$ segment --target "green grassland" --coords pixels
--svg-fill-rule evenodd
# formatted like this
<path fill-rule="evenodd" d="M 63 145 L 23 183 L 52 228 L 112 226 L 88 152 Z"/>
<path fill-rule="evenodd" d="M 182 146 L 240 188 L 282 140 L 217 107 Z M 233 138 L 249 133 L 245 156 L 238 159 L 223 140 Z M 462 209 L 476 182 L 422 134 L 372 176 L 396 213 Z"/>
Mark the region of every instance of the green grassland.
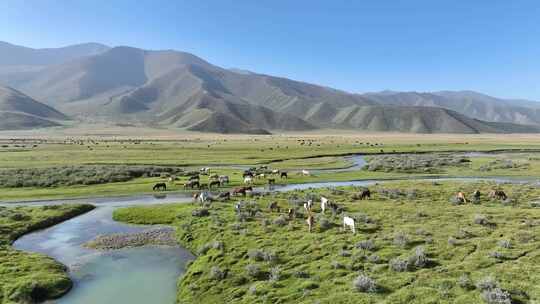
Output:
<path fill-rule="evenodd" d="M 293 195 L 303 198 L 308 192 L 283 193 L 253 200 L 259 209 L 255 216 L 240 218 L 234 213 L 233 202 L 213 203 L 208 217 L 192 217 L 192 211 L 200 207 L 194 204 L 175 204 L 146 207 L 141 206 L 118 209 L 114 215 L 115 220 L 141 224 L 168 224 L 178 227 L 178 241 L 198 255 L 179 282 L 178 303 L 419 303 L 482 303 L 485 296 L 499 291 L 516 303 L 533 303 L 540 300 L 539 274 L 540 248 L 540 209 L 531 207 L 530 202 L 540 197 L 540 188 L 524 185 L 505 185 L 504 189 L 512 200 L 504 203 L 487 199 L 485 193 L 495 185 L 488 183 L 469 183 L 447 182 L 436 184 L 429 182 L 391 182 L 370 187 L 374 195 L 371 200 L 353 201 L 350 196 L 359 189 L 346 188 L 342 191 L 328 190 L 313 191 L 310 195 L 324 194 L 345 207 L 345 214 L 356 217 L 359 228 L 356 235 L 341 229 L 341 215 L 333 216 L 328 212 L 323 217 L 317 205 L 315 230 L 308 234 L 304 217 L 282 223 L 277 219 L 281 214 L 267 210 L 268 202 L 277 200 L 283 209 L 291 207 L 288 200 Z M 448 200 L 458 191 L 471 192 L 480 188 L 484 196 L 479 204 L 453 205 Z M 413 258 L 418 247 L 423 247 L 425 263 L 407 267 L 402 271 L 393 270 L 390 265 Z M 353 281 L 362 274 L 373 280 L 376 287 L 372 292 L 360 292 L 353 285 Z M 391 198 L 383 194 L 382 189 L 399 189 L 403 195 Z M 480 283 L 490 279 L 497 282 L 498 289 Z M 358 245 L 368 240 L 373 244 L 366 249 Z"/>
<path fill-rule="evenodd" d="M 71 288 L 72 282 L 68 276 L 66 267 L 53 259 L 42 254 L 30 253 L 15 250 L 10 246 L 16 239 L 26 233 L 48 227 L 91 210 L 94 206 L 88 205 L 60 205 L 58 206 L 30 207 L 0 207 L 0 303 L 31 303 L 61 296 Z"/>

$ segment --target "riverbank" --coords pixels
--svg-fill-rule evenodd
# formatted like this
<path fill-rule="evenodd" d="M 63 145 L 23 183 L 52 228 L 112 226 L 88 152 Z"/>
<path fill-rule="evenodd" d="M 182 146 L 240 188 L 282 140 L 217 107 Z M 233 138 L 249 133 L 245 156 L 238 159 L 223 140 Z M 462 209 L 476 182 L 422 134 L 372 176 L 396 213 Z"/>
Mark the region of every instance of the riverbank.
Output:
<path fill-rule="evenodd" d="M 67 273 L 67 268 L 63 265 L 51 258 L 41 254 L 23 252 L 14 249 L 10 246 L 16 239 L 31 232 L 52 226 L 92 210 L 95 206 L 79 204 L 80 205 L 67 205 L 32 207 L 0 207 L 0 303 L 11 303 L 34 302 L 57 298 L 69 291 L 72 286 L 72 282 Z"/>
<path fill-rule="evenodd" d="M 356 187 L 302 190 L 250 200 L 244 213 L 236 214 L 231 203 L 213 203 L 207 217 L 194 217 L 191 212 L 199 207 L 194 204 L 179 204 L 123 208 L 115 211 L 113 219 L 130 223 L 173 225 L 178 231 L 177 238 L 180 243 L 198 255 L 180 281 L 178 289 L 178 302 L 239 303 L 269 302 L 276 303 L 379 303 L 428 303 L 445 301 L 449 303 L 480 303 L 487 292 L 495 291 L 482 289 L 480 282 L 489 279 L 515 302 L 539 301 L 540 289 L 535 283 L 539 277 L 540 240 L 535 237 L 540 232 L 538 222 L 540 210 L 530 203 L 540 197 L 540 189 L 530 185 L 502 185 L 511 200 L 505 202 L 490 200 L 485 195 L 495 184 L 489 182 L 443 181 L 435 183 L 428 181 L 399 181 L 370 186 L 372 200 L 354 201 L 354 194 L 359 191 Z M 313 233 L 309 233 L 303 216 L 290 221 L 283 213 L 271 212 L 267 208 L 270 201 L 277 201 L 282 210 L 295 206 L 296 199 L 321 196 L 330 198 L 344 208 L 346 214 L 356 219 L 358 232 L 353 235 L 350 231 L 341 229 L 341 215 L 332 216 L 328 211 L 323 216 L 319 207 L 315 207 L 315 225 Z M 456 205 L 449 202 L 456 192 L 462 191 L 469 195 L 477 188 L 484 194 L 479 204 Z M 359 276 L 366 285 L 359 283 Z"/>

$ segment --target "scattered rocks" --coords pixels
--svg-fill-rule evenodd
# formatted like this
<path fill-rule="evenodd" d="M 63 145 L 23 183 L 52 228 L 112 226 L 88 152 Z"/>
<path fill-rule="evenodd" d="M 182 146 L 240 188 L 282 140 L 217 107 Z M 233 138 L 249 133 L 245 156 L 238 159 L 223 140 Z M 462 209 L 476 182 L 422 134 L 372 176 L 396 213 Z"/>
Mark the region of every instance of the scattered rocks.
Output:
<path fill-rule="evenodd" d="M 139 247 L 149 245 L 153 245 L 176 246 L 177 244 L 175 237 L 175 230 L 170 227 L 160 227 L 146 230 L 141 232 L 133 233 L 125 233 L 106 235 L 98 236 L 93 240 L 88 242 L 83 246 L 90 248 L 104 250 L 114 250 L 131 247 Z"/>

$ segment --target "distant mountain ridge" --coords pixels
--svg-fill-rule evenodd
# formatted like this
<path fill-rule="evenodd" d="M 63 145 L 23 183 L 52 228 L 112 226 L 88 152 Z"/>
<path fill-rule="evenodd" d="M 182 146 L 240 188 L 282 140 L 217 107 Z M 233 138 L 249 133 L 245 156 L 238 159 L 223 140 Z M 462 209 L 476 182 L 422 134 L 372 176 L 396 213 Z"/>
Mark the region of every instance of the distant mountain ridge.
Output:
<path fill-rule="evenodd" d="M 263 134 L 273 130 L 300 131 L 322 128 L 341 128 L 371 131 L 387 131 L 431 133 L 537 132 L 540 125 L 540 107 L 534 107 L 534 102 L 504 100 L 469 91 L 421 93 L 413 92 L 387 92 L 356 94 L 298 81 L 237 69 L 225 69 L 211 64 L 192 54 L 175 51 L 151 51 L 128 47 L 109 47 L 98 45 L 85 48 L 85 55 L 67 59 L 60 63 L 36 66 L 18 59 L 17 65 L 0 65 L 0 82 L 11 86 L 77 119 L 94 122 L 106 122 L 179 128 L 205 132 Z M 0 43 L 0 55 L 4 51 Z"/>
<path fill-rule="evenodd" d="M 36 101 L 20 92 L 11 88 L 0 86 L 0 130 L 24 129 L 33 128 L 57 126 L 61 125 L 61 121 L 70 120 L 67 116 L 51 107 Z"/>

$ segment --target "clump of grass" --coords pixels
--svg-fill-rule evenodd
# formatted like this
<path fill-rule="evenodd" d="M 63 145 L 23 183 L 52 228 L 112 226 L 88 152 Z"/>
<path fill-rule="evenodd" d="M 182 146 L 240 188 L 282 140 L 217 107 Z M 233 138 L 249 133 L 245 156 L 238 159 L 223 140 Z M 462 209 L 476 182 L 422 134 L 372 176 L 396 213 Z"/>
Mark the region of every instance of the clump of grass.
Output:
<path fill-rule="evenodd" d="M 410 239 L 408 235 L 401 231 L 394 235 L 394 239 L 393 241 L 394 245 L 401 247 L 405 247 L 410 243 Z"/>
<path fill-rule="evenodd" d="M 263 273 L 259 265 L 253 264 L 247 264 L 245 268 L 246 273 L 248 276 L 249 277 L 257 279 L 261 277 Z"/>
<path fill-rule="evenodd" d="M 354 279 L 352 284 L 354 289 L 359 292 L 372 293 L 378 292 L 377 291 L 378 287 L 376 282 L 373 279 L 366 275 L 360 275 Z"/>
<path fill-rule="evenodd" d="M 219 281 L 224 279 L 226 275 L 227 274 L 223 271 L 217 266 L 213 266 L 210 271 L 209 277 L 213 280 Z"/>
<path fill-rule="evenodd" d="M 357 243 L 356 247 L 364 251 L 371 251 L 375 249 L 375 245 L 373 241 L 374 240 L 364 240 Z"/>
<path fill-rule="evenodd" d="M 424 268 L 428 266 L 431 262 L 426 253 L 424 247 L 420 246 L 416 247 L 414 253 L 409 258 L 409 263 L 415 267 L 418 268 Z"/>
<path fill-rule="evenodd" d="M 411 266 L 410 267 L 410 263 L 408 259 L 405 259 L 395 258 L 389 261 L 389 265 L 390 269 L 396 272 L 404 272 L 410 270 Z"/>
<path fill-rule="evenodd" d="M 275 266 L 270 269 L 269 277 L 269 281 L 274 282 L 276 282 L 280 280 L 281 276 L 281 269 L 279 266 Z"/>
<path fill-rule="evenodd" d="M 284 215 L 280 215 L 280 216 L 274 219 L 273 222 L 274 225 L 282 227 L 283 226 L 287 225 L 288 222 L 285 216 Z"/>
<path fill-rule="evenodd" d="M 338 261 L 337 260 L 333 260 L 331 263 L 331 268 L 336 269 L 345 269 L 345 265 L 344 265 Z"/>
<path fill-rule="evenodd" d="M 199 208 L 192 211 L 192 216 L 197 217 L 202 217 L 209 216 L 210 214 L 209 210 L 206 208 Z"/>
<path fill-rule="evenodd" d="M 325 231 L 331 228 L 332 226 L 332 222 L 330 221 L 325 217 L 320 217 L 318 221 L 320 229 L 323 231 Z"/>
<path fill-rule="evenodd" d="M 501 240 L 498 242 L 498 246 L 504 248 L 508 249 L 512 248 L 512 244 L 510 240 Z"/>
<path fill-rule="evenodd" d="M 467 290 L 474 289 L 474 285 L 471 279 L 467 274 L 464 274 L 460 276 L 458 280 L 458 285 L 462 288 Z"/>
<path fill-rule="evenodd" d="M 485 226 L 490 224 L 489 218 L 485 215 L 480 214 L 476 214 L 474 217 L 474 218 L 473 222 L 478 225 L 482 225 Z"/>
<path fill-rule="evenodd" d="M 489 290 L 493 289 L 498 288 L 499 285 L 497 281 L 491 276 L 486 276 L 478 281 L 476 284 L 476 286 L 479 290 L 483 291 L 485 290 Z"/>
<path fill-rule="evenodd" d="M 506 291 L 501 289 L 502 288 L 493 288 L 495 289 L 490 289 L 482 291 L 482 299 L 488 304 L 510 304 L 512 303 L 512 299 L 510 294 Z"/>

